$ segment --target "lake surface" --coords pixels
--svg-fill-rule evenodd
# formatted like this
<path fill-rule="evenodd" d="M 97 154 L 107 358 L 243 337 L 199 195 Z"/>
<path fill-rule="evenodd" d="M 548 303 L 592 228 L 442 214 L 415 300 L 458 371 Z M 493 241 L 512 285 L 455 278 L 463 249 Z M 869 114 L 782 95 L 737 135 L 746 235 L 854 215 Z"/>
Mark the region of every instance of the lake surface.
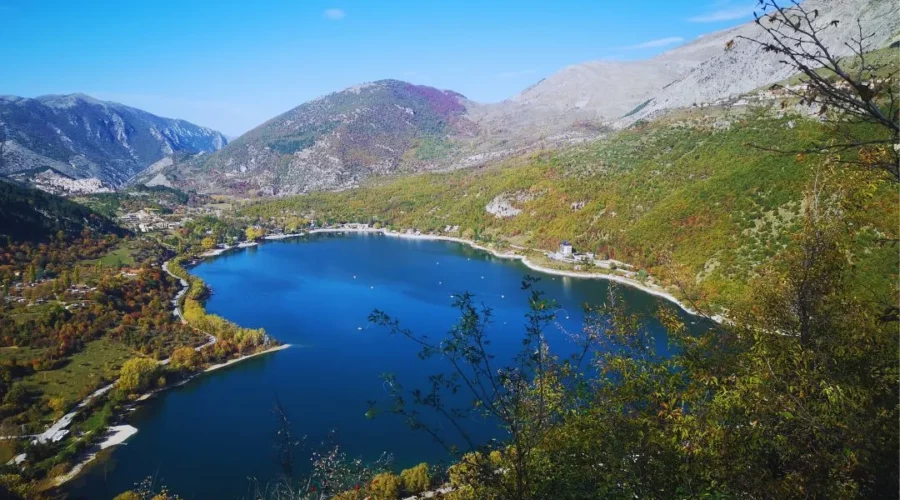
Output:
<path fill-rule="evenodd" d="M 603 302 L 608 293 L 608 281 L 549 276 L 534 272 L 517 261 L 500 259 L 458 243 L 406 239 L 375 234 L 321 235 L 275 242 L 217 257 L 191 270 L 213 289 L 207 310 L 247 327 L 262 327 L 292 348 L 257 357 L 211 373 L 165 393 L 136 410 L 127 419 L 140 431 L 125 444 L 68 486 L 72 498 L 108 499 L 150 476 L 184 498 L 247 498 L 252 477 L 264 484 L 278 475 L 274 444 L 277 423 L 273 410 L 277 398 L 291 419 L 294 435 L 305 436 L 310 446 L 321 442 L 333 431 L 337 443 L 351 456 L 374 461 L 385 451 L 393 454 L 397 469 L 425 461 L 434 463 L 449 458 L 426 433 L 411 432 L 398 416 L 382 415 L 370 420 L 365 417 L 369 400 L 386 402 L 388 394 L 379 375 L 392 372 L 406 388 L 422 387 L 427 375 L 449 368 L 438 360 L 419 361 L 415 345 L 367 323 L 367 316 L 377 308 L 401 320 L 404 326 L 434 338 L 446 333 L 459 317 L 451 305 L 455 293 L 468 291 L 494 310 L 494 322 L 490 329 L 493 351 L 503 360 L 520 348 L 528 296 L 519 288 L 525 274 L 542 278 L 538 286 L 560 305 L 559 322 L 563 328 L 577 330 L 582 321 L 581 304 Z M 664 300 L 631 288 L 619 287 L 630 309 L 651 315 Z M 484 421 L 466 423 L 478 440 L 500 437 L 495 425 Z M 560 331 L 547 331 L 553 351 L 564 353 L 572 347 Z M 297 468 L 308 465 L 310 448 L 297 448 Z M 660 324 L 651 321 L 659 347 L 665 348 L 665 334 Z"/>

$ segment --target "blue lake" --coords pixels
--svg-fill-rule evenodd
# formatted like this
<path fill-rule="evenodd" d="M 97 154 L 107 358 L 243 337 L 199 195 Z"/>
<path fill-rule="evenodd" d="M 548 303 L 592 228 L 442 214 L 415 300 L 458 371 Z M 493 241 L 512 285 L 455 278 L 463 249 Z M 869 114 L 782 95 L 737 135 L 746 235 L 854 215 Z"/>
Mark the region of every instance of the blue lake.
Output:
<path fill-rule="evenodd" d="M 253 478 L 264 484 L 278 475 L 274 444 L 277 422 L 272 409 L 277 397 L 291 419 L 293 432 L 314 446 L 334 431 L 338 444 L 351 456 L 373 461 L 384 452 L 393 454 L 397 469 L 425 461 L 436 463 L 449 457 L 426 433 L 412 432 L 399 418 L 388 414 L 367 420 L 368 400 L 386 401 L 387 395 L 380 375 L 389 371 L 407 388 L 422 387 L 427 375 L 447 367 L 438 360 L 419 361 L 416 347 L 407 339 L 394 337 L 367 322 L 367 316 L 377 308 L 401 320 L 404 326 L 435 338 L 447 332 L 459 317 L 451 306 L 453 294 L 467 290 L 495 312 L 490 332 L 492 348 L 502 360 L 520 348 L 528 300 L 520 285 L 525 274 L 542 278 L 538 286 L 564 310 L 559 313 L 562 328 L 578 330 L 582 319 L 581 304 L 604 302 L 609 282 L 542 275 L 515 261 L 500 259 L 457 243 L 354 234 L 322 235 L 270 243 L 215 258 L 191 270 L 214 290 L 207 310 L 247 327 L 262 327 L 292 348 L 254 358 L 203 376 L 179 388 L 172 389 L 136 410 L 127 418 L 140 432 L 68 486 L 71 498 L 110 498 L 149 476 L 185 498 L 248 498 Z M 663 300 L 631 288 L 619 287 L 628 307 L 651 318 Z M 473 435 L 482 440 L 499 435 L 493 423 L 466 422 Z M 552 349 L 564 353 L 572 347 L 556 326 L 547 333 Z M 665 333 L 657 321 L 649 320 L 661 348 L 665 346 Z M 309 463 L 309 449 L 297 448 L 297 468 Z"/>

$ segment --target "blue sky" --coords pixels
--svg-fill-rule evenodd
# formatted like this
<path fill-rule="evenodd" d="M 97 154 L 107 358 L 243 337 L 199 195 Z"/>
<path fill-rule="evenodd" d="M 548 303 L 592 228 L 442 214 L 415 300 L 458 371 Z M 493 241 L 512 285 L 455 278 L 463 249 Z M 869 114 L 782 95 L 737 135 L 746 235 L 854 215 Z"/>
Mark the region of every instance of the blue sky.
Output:
<path fill-rule="evenodd" d="M 452 1 L 362 0 L 227 0 L 213 1 L 0 0 L 0 93 L 32 97 L 44 94 L 80 92 L 138 107 L 163 116 L 183 118 L 235 136 L 311 98 L 364 81 L 393 78 L 454 90 L 480 102 L 496 102 L 512 96 L 527 86 L 569 64 L 598 59 L 643 59 L 698 37 L 751 19 L 755 0 L 700 0 L 692 3 L 669 0 L 622 1 L 618 0 L 458 0 Z"/>

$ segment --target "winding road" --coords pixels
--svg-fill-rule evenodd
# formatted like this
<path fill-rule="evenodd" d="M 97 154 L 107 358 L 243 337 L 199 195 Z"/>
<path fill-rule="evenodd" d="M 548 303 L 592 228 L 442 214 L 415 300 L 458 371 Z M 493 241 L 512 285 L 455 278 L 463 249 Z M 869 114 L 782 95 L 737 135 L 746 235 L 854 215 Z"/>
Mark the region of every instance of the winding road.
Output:
<path fill-rule="evenodd" d="M 68 427 L 79 412 L 89 405 L 92 401 L 113 389 L 117 382 L 117 380 L 93 392 L 75 406 L 72 411 L 62 416 L 43 432 L 39 434 L 11 436 L 2 436 L 0 439 L 15 439 L 34 438 L 34 443 L 58 442 L 68 434 Z M 168 266 L 169 260 L 162 265 L 163 270 L 171 276 L 179 280 L 182 287 L 173 300 L 174 309 L 173 314 L 178 317 L 183 324 L 188 324 L 181 311 L 178 304 L 180 300 L 186 293 L 189 286 L 188 282 L 169 271 Z M 214 345 L 217 341 L 216 337 L 208 333 L 191 328 L 207 336 L 207 342 L 195 348 L 198 352 L 205 348 Z M 170 361 L 170 357 L 159 361 L 159 365 L 167 365 Z M 19 455 L 12 460 L 17 463 L 24 459 L 24 455 Z"/>

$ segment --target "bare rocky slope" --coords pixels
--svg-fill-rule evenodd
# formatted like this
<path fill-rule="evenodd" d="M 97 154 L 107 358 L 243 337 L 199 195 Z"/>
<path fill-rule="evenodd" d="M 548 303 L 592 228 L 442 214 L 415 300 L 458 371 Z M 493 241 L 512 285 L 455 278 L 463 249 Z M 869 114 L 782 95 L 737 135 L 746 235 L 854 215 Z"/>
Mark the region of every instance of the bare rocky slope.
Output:
<path fill-rule="evenodd" d="M 637 109 L 674 81 L 685 76 L 692 70 L 724 50 L 722 35 L 697 40 L 648 60 L 636 61 L 593 61 L 567 67 L 530 87 L 514 97 L 500 103 L 473 107 L 470 116 L 484 130 L 498 139 L 519 144 L 528 143 L 536 140 L 563 141 L 596 134 L 603 131 L 603 126 Z"/>
<path fill-rule="evenodd" d="M 95 179 L 107 186 L 116 187 L 126 184 L 131 178 L 159 160 L 179 152 L 193 153 L 215 151 L 224 147 L 227 141 L 221 133 L 182 120 L 163 118 L 132 107 L 98 100 L 82 94 L 40 96 L 34 99 L 11 96 L 0 96 L 0 139 L 3 143 L 3 153 L 0 159 L 0 175 L 21 177 L 29 172 L 41 173 L 51 169 L 75 179 Z"/>
<path fill-rule="evenodd" d="M 715 102 L 743 94 L 792 76 L 792 68 L 780 63 L 777 55 L 764 52 L 759 45 L 741 38 L 764 40 L 766 35 L 754 22 L 707 35 L 648 60 L 623 62 L 597 61 L 570 66 L 530 87 L 515 97 L 497 104 L 474 107 L 469 117 L 485 131 L 506 143 L 527 144 L 535 141 L 564 142 L 594 137 L 606 131 L 604 125 L 622 126 L 667 110 Z M 808 0 L 803 3 L 804 9 L 819 11 L 818 24 L 825 27 L 824 41 L 836 55 L 849 55 L 849 48 L 845 44 L 858 35 L 856 20 L 876 35 L 870 41 L 870 50 L 887 46 L 900 29 L 900 8 L 894 0 Z M 726 44 L 733 39 L 734 47 L 726 52 Z M 836 27 L 829 24 L 835 19 L 842 21 Z M 492 138 L 485 140 L 489 147 Z"/>
<path fill-rule="evenodd" d="M 721 48 L 729 39 L 735 42 L 732 50 L 720 50 L 686 74 L 659 91 L 645 108 L 635 114 L 635 118 L 643 118 L 661 111 L 704 103 L 710 103 L 746 93 L 763 86 L 789 78 L 793 73 L 790 67 L 781 63 L 779 55 L 762 51 L 761 45 L 739 38 L 744 37 L 756 40 L 766 40 L 766 33 L 753 22 L 734 29 L 715 34 L 712 38 Z M 851 55 L 851 51 L 847 44 L 859 36 L 856 20 L 870 33 L 875 34 L 869 41 L 869 50 L 881 48 L 890 44 L 900 30 L 900 4 L 893 0 L 807 0 L 802 6 L 809 11 L 818 11 L 817 25 L 826 28 L 822 33 L 825 44 L 837 56 Z M 836 26 L 831 25 L 832 21 L 839 21 Z"/>

